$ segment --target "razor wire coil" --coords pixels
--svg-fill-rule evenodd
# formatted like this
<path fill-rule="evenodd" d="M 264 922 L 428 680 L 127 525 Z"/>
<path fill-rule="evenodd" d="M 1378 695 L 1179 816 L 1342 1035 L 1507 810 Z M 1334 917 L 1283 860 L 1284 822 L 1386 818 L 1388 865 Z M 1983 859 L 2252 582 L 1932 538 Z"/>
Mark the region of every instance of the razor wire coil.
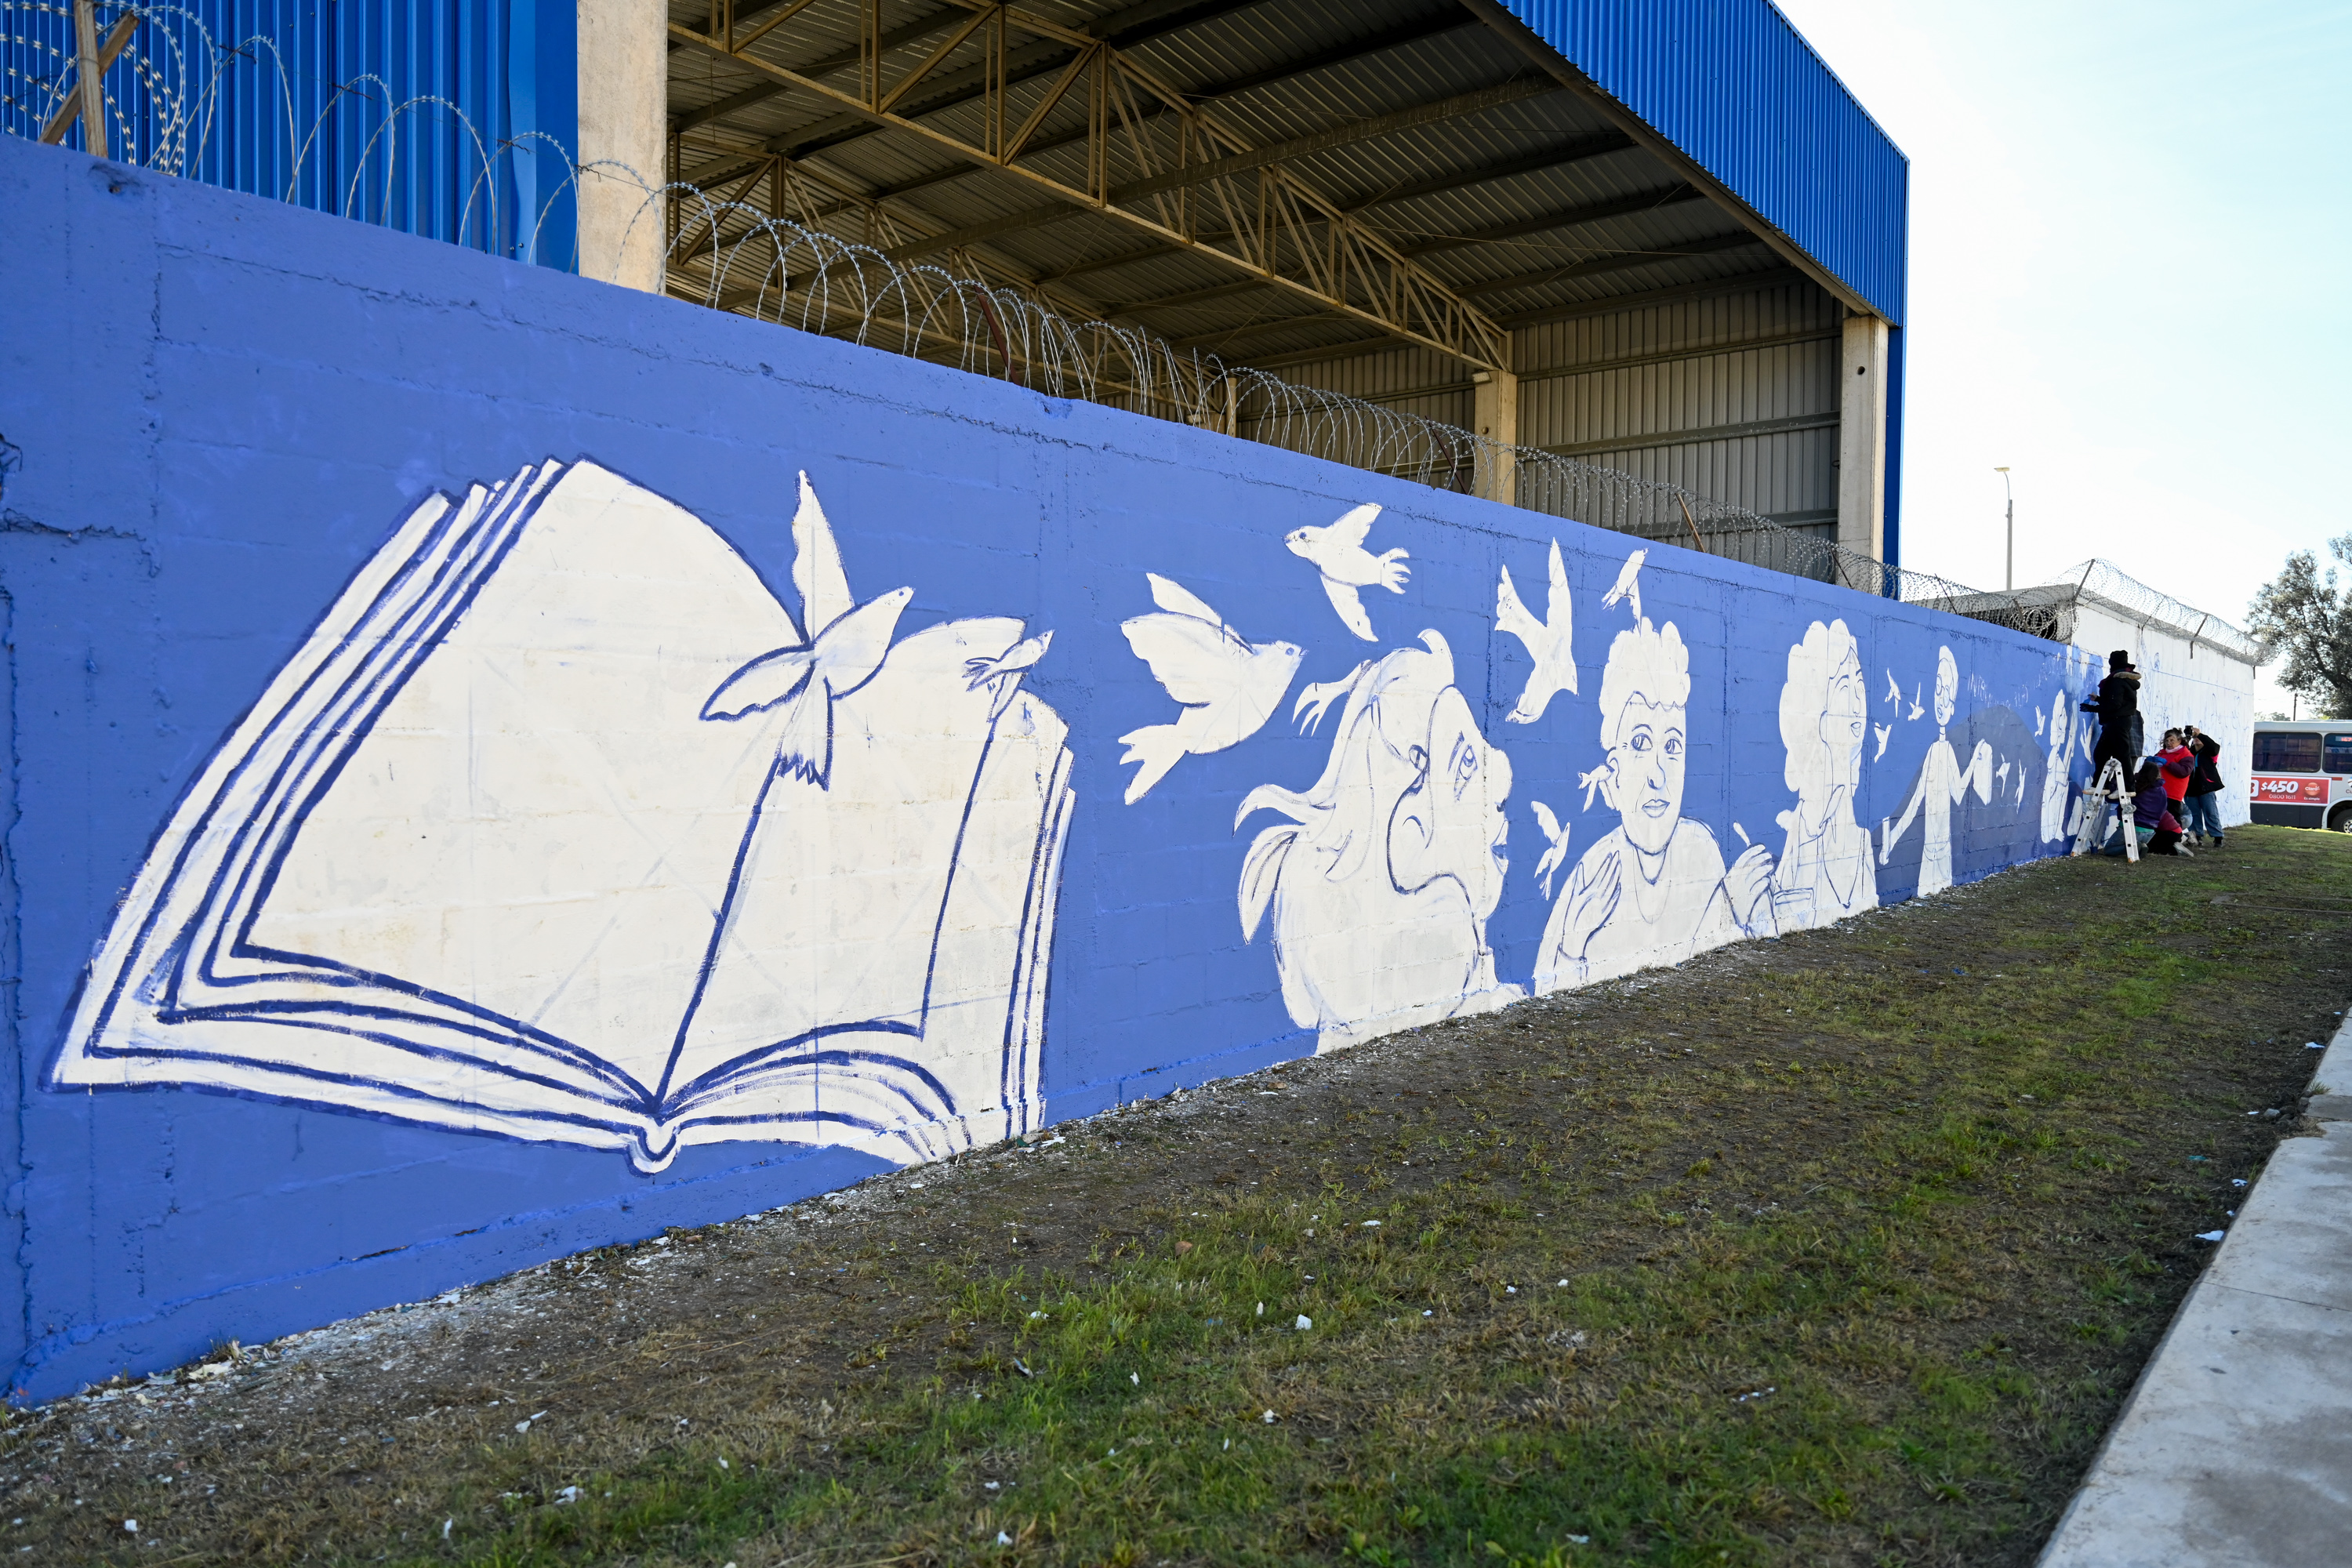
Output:
<path fill-rule="evenodd" d="M 2254 663 L 2266 650 L 2241 628 L 2164 596 L 2096 560 L 2073 568 L 2073 595 L 2034 590 L 1990 595 L 1932 574 L 1891 565 L 1824 538 L 1675 485 L 1526 447 L 1177 346 L 1140 328 L 1063 314 L 1030 284 L 990 282 L 967 257 L 964 269 L 895 261 L 871 240 L 877 221 L 894 243 L 889 215 L 834 197 L 830 214 L 864 212 L 870 237 L 858 240 L 782 214 L 782 174 L 770 210 L 677 180 L 656 186 L 617 163 L 582 164 L 544 132 L 488 141 L 455 102 L 436 93 L 402 97 L 373 73 L 333 84 L 310 126 L 301 125 L 291 71 L 272 40 L 259 34 L 224 47 L 184 6 L 100 4 L 105 26 L 134 15 L 141 26 L 108 79 L 109 147 L 118 161 L 179 175 L 195 168 L 230 111 L 282 117 L 292 154 L 278 197 L 399 227 L 392 190 L 406 128 L 429 121 L 457 156 L 446 185 L 465 192 L 448 238 L 517 260 L 565 262 L 577 254 L 577 236 L 548 232 L 570 216 L 583 174 L 626 183 L 641 195 L 630 229 L 650 223 L 660 232 L 667 293 L 709 307 L 1016 384 L 1043 395 L 1118 407 L 1457 493 L 1503 497 L 1527 510 L 2067 641 L 2074 597 L 2089 592 Z M 73 5 L 51 0 L 0 0 L 0 132 L 37 139 L 75 87 L 75 54 L 58 43 L 72 26 Z M 320 144 L 355 132 L 328 123 L 355 102 L 374 119 L 340 180 L 325 181 Z M 242 84 L 230 65 L 266 63 L 278 79 L 267 105 L 226 101 Z M 558 175 L 546 181 L 515 179 L 517 156 L 554 160 Z M 795 189 L 806 219 L 809 192 Z"/>

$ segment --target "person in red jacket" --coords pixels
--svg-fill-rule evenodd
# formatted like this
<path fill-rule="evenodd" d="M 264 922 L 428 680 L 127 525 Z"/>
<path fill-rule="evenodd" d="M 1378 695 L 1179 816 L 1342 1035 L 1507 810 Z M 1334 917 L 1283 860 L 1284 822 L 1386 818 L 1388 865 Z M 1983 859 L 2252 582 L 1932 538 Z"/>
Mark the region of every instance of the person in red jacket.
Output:
<path fill-rule="evenodd" d="M 2187 791 L 2196 771 L 2198 757 L 2186 744 L 2182 731 L 2174 728 L 2164 732 L 2161 748 L 2154 758 L 2161 771 L 2161 779 L 2170 814 L 2177 819 L 2185 819 L 2187 814 L 2184 803 Z"/>

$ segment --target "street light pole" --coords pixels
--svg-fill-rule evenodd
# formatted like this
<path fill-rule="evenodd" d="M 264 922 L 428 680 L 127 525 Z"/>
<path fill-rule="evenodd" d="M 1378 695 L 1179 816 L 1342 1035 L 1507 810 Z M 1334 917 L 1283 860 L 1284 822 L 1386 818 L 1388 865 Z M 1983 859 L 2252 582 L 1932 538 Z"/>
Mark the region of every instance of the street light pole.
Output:
<path fill-rule="evenodd" d="M 2009 477 L 2011 470 L 2004 465 L 1994 469 L 2003 475 L 2005 497 L 2007 500 L 2006 523 L 2007 544 L 2004 591 L 2014 591 L 2014 504 Z"/>

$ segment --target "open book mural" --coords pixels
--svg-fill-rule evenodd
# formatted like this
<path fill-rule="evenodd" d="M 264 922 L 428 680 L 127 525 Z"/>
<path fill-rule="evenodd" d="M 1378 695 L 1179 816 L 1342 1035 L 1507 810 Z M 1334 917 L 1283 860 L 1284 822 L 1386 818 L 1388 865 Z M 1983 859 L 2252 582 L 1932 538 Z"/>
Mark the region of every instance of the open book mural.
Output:
<path fill-rule="evenodd" d="M 903 1163 L 1034 1126 L 1055 896 L 1073 795 L 1064 721 L 1019 684 L 1048 643 L 1012 617 L 961 619 L 897 636 L 911 588 L 854 600 L 824 513 L 804 478 L 793 525 L 798 621 L 719 533 L 679 507 L 596 465 L 550 462 L 418 507 L 362 569 L 203 771 L 140 870 L 84 984 L 50 1087 L 183 1085 L 446 1128 L 625 1151 L 640 1170 L 660 1170 L 681 1146 L 736 1139 L 857 1146 Z"/>

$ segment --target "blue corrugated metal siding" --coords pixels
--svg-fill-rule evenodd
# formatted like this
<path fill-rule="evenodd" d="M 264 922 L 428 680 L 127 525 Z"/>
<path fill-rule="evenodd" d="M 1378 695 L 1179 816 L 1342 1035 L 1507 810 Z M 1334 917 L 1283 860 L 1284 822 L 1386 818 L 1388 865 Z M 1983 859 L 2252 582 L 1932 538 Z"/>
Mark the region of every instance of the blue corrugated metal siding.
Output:
<path fill-rule="evenodd" d="M 571 0 L 191 0 L 154 9 L 105 79 L 112 105 L 109 149 L 118 157 L 209 183 L 499 253 L 572 268 L 574 238 L 565 152 L 577 142 L 576 20 Z M 0 5 L 6 84 L 0 130 L 37 137 L 75 55 L 71 6 L 50 0 L 7 0 Z M 117 4 L 100 4 L 101 34 L 123 13 Z M 78 123 L 67 144 L 87 146 Z"/>
<path fill-rule="evenodd" d="M 1890 321 L 1899 325 L 1905 317 L 1907 267 L 1907 160 L 1769 0 L 1501 0 L 1505 6 L 1592 81 L 1709 173 Z"/>

